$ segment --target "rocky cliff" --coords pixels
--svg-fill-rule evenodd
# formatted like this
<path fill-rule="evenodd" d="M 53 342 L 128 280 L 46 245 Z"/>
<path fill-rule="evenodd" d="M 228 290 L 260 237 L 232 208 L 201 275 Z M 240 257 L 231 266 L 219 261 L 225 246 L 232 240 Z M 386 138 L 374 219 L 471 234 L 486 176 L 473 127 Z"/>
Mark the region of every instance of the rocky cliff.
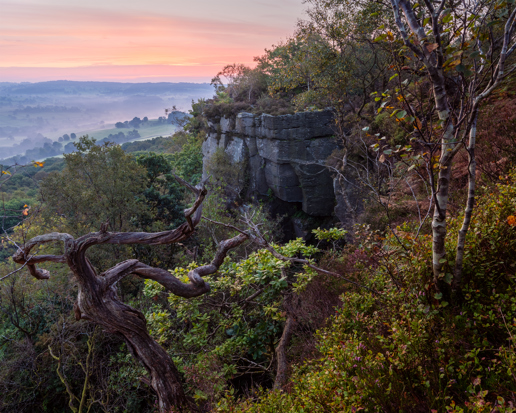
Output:
<path fill-rule="evenodd" d="M 209 121 L 210 130 L 203 147 L 205 174 L 208 161 L 217 151 L 224 150 L 235 167 L 247 168 L 247 196 L 274 196 L 285 202 L 301 204 L 304 212 L 310 216 L 327 217 L 333 215 L 336 204 L 333 179 L 328 169 L 324 165 L 327 159 L 338 146 L 331 127 L 333 119 L 331 111 L 297 113 L 293 115 L 272 116 L 264 114 L 256 115 L 249 113 L 240 113 L 233 119 L 224 118 Z"/>

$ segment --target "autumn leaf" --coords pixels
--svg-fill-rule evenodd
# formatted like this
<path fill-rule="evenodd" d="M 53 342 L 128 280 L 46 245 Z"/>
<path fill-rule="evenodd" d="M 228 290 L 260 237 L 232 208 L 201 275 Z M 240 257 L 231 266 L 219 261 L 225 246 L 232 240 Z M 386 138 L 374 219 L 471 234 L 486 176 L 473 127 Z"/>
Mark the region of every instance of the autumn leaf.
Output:
<path fill-rule="evenodd" d="M 45 162 L 43 162 L 33 161 L 33 165 L 36 167 L 43 167 Z"/>
<path fill-rule="evenodd" d="M 439 47 L 440 46 L 436 43 L 432 43 L 434 44 L 430 44 L 426 45 L 426 48 L 429 53 L 431 53 Z"/>
<path fill-rule="evenodd" d="M 7 171 L 2 171 L 2 174 L 11 175 L 11 173 Z"/>

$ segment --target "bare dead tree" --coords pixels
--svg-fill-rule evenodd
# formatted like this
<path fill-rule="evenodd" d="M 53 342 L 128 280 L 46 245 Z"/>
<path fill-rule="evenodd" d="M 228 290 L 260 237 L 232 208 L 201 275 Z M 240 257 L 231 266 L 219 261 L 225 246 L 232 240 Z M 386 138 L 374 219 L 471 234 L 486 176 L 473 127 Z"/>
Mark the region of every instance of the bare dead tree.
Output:
<path fill-rule="evenodd" d="M 107 331 L 124 337 L 132 354 L 143 364 L 151 377 L 141 379 L 153 388 L 158 397 L 159 412 L 169 412 L 172 406 L 181 407 L 189 404 L 183 389 L 178 371 L 169 355 L 156 343 L 147 330 L 145 317 L 141 312 L 120 301 L 116 291 L 116 283 L 131 274 L 156 281 L 172 293 L 185 298 L 197 297 L 210 291 L 210 287 L 202 277 L 217 272 L 229 250 L 243 243 L 249 237 L 243 232 L 233 238 L 221 241 L 212 262 L 190 271 L 188 275 L 190 282 L 185 284 L 163 269 L 150 267 L 134 259 L 126 260 L 100 274 L 96 273 L 86 254 L 89 248 L 96 245 L 114 244 L 123 245 L 132 244 L 155 245 L 178 243 L 191 236 L 202 217 L 202 204 L 207 192 L 203 185 L 193 187 L 179 178 L 176 178 L 197 196 L 192 207 L 185 210 L 186 222 L 174 230 L 155 233 L 137 232 L 106 232 L 107 225 L 103 225 L 99 232 L 90 233 L 75 239 L 71 235 L 64 233 L 51 233 L 35 237 L 24 244 L 13 256 L 14 261 L 27 267 L 31 275 L 40 280 L 44 280 L 50 277 L 49 271 L 36 268 L 37 264 L 47 262 L 67 264 L 78 281 L 78 297 L 74 308 L 76 318 L 89 320 L 101 326 Z M 63 255 L 32 255 L 31 250 L 37 246 L 53 242 L 63 242 L 64 250 Z"/>

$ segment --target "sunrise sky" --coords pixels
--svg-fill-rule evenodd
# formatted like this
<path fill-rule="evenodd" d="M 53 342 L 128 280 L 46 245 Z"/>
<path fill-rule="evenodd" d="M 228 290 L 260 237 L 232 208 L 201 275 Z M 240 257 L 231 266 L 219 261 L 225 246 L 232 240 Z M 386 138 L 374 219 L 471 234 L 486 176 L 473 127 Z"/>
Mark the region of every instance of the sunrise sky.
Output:
<path fill-rule="evenodd" d="M 8 82 L 57 80 L 146 81 L 187 81 L 200 82 L 209 81 L 225 64 L 237 62 L 252 64 L 253 56 L 262 54 L 264 49 L 284 39 L 293 32 L 297 20 L 303 17 L 306 6 L 301 0 L 172 0 L 18 0 L 10 1 L 0 0 L 0 81 Z"/>

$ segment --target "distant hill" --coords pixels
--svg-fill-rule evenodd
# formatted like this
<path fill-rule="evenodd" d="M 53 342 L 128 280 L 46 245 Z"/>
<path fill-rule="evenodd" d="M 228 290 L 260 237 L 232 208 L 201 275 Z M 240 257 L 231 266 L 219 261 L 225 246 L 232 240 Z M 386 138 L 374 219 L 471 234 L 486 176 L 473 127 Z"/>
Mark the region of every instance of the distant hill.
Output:
<path fill-rule="evenodd" d="M 142 94 L 145 95 L 167 95 L 174 94 L 195 93 L 204 94 L 213 92 L 213 87 L 207 83 L 172 83 L 168 82 L 150 83 L 130 83 L 108 82 L 84 81 L 72 81 L 61 80 L 57 81 L 53 81 L 34 83 L 10 83 L 4 82 L 0 83 L 0 95 L 46 95 L 50 94 L 59 95 L 95 95 L 126 96 Z"/>

